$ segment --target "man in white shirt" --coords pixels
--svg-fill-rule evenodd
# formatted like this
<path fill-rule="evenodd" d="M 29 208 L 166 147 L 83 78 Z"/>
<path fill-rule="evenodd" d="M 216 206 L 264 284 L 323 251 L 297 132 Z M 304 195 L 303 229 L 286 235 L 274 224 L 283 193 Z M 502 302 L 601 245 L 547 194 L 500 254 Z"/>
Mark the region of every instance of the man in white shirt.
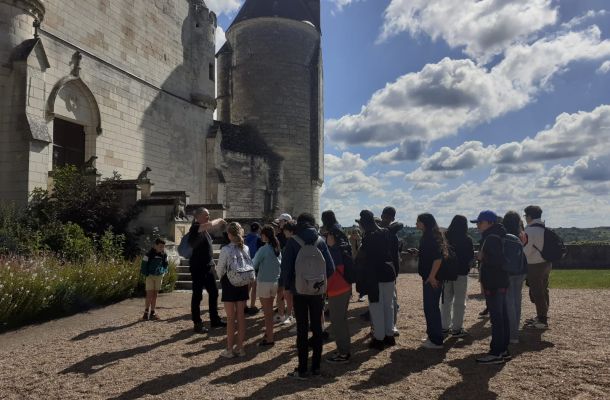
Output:
<path fill-rule="evenodd" d="M 549 290 L 548 291 L 549 277 L 552 267 L 552 263 L 545 260 L 542 256 L 542 250 L 544 246 L 544 236 L 545 228 L 544 221 L 541 220 L 542 210 L 539 206 L 532 205 L 525 208 L 525 217 L 527 224 L 525 231 L 527 238 L 527 242 L 524 247 L 524 252 L 526 256 L 528 265 L 527 272 L 527 280 L 530 298 L 536 307 L 537 316 L 526 321 L 526 326 L 537 329 L 548 329 Z"/>

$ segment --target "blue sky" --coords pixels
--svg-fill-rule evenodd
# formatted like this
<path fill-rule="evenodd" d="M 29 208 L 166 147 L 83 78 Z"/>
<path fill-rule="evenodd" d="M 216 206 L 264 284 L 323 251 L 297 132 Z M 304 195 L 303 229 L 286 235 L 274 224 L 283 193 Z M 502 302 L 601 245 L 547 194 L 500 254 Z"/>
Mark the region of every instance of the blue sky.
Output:
<path fill-rule="evenodd" d="M 443 226 L 457 213 L 472 217 L 482 209 L 491 209 L 501 214 L 512 209 L 519 211 L 531 203 L 540 205 L 549 226 L 610 226 L 610 1 L 601 0 L 322 0 L 322 20 L 325 85 L 325 183 L 321 201 L 323 209 L 334 209 L 343 225 L 350 225 L 361 209 L 369 208 L 377 215 L 385 205 L 395 205 L 399 219 L 412 226 L 419 212 L 432 212 Z M 226 28 L 240 5 L 240 0 L 207 0 L 208 5 L 219 13 L 220 28 Z"/>

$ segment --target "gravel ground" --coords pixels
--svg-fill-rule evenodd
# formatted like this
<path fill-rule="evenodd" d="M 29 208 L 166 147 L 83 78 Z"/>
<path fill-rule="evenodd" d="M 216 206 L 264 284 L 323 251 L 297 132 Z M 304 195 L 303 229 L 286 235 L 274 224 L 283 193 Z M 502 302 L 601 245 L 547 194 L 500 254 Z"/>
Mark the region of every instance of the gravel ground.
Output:
<path fill-rule="evenodd" d="M 350 303 L 350 323 L 353 336 L 353 355 L 351 364 L 333 366 L 323 362 L 321 376 L 301 383 L 285 376 L 296 364 L 295 337 L 285 328 L 277 328 L 276 346 L 262 351 L 256 345 L 262 334 L 262 314 L 248 318 L 248 341 L 246 358 L 225 360 L 218 356 L 224 347 L 224 330 L 214 330 L 208 335 L 193 335 L 188 306 L 191 296 L 187 293 L 174 293 L 160 296 L 158 313 L 163 319 L 157 322 L 138 322 L 143 306 L 143 299 L 131 299 L 108 307 L 26 328 L 0 335 L 0 399 L 124 399 L 147 398 L 182 399 L 200 398 L 209 399 L 246 398 L 250 399 L 299 398 L 402 399 L 610 399 L 610 325 L 607 320 L 610 307 L 610 290 L 552 290 L 550 328 L 546 331 L 523 331 L 521 344 L 510 346 L 515 359 L 501 366 L 479 366 L 474 359 L 488 350 L 490 327 L 488 319 L 478 319 L 478 313 L 484 306 L 478 292 L 478 283 L 471 278 L 465 325 L 471 335 L 464 339 L 449 339 L 443 350 L 426 350 L 418 348 L 425 333 L 421 294 L 421 282 L 416 275 L 402 275 L 399 279 L 400 314 L 399 325 L 401 335 L 396 346 L 381 352 L 370 351 L 366 346 L 368 326 L 358 318 L 366 303 Z M 524 291 L 524 318 L 533 315 L 535 310 Z M 324 346 L 325 353 L 335 350 L 334 342 Z"/>

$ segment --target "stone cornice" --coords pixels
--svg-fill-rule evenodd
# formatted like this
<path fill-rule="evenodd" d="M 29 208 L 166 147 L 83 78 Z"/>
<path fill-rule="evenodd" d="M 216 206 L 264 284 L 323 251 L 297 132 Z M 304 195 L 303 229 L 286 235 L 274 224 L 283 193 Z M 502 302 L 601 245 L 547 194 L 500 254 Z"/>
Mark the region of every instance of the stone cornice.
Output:
<path fill-rule="evenodd" d="M 33 17 L 41 21 L 44 19 L 45 12 L 45 8 L 43 0 L 0 0 L 0 3 L 4 3 L 23 9 L 27 13 Z"/>

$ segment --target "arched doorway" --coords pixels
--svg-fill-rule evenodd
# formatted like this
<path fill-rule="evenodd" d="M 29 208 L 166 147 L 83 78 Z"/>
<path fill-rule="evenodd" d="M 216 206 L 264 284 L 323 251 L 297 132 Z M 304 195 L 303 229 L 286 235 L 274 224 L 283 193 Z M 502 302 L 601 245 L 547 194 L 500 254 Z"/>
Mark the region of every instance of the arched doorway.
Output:
<path fill-rule="evenodd" d="M 79 77 L 69 76 L 62 79 L 56 84 L 51 93 L 47 105 L 47 121 L 49 121 L 50 135 L 53 140 L 52 156 L 49 161 L 49 170 L 69 164 L 81 167 L 96 154 L 97 136 L 102 133 L 100 114 L 96 100 L 89 88 Z"/>

